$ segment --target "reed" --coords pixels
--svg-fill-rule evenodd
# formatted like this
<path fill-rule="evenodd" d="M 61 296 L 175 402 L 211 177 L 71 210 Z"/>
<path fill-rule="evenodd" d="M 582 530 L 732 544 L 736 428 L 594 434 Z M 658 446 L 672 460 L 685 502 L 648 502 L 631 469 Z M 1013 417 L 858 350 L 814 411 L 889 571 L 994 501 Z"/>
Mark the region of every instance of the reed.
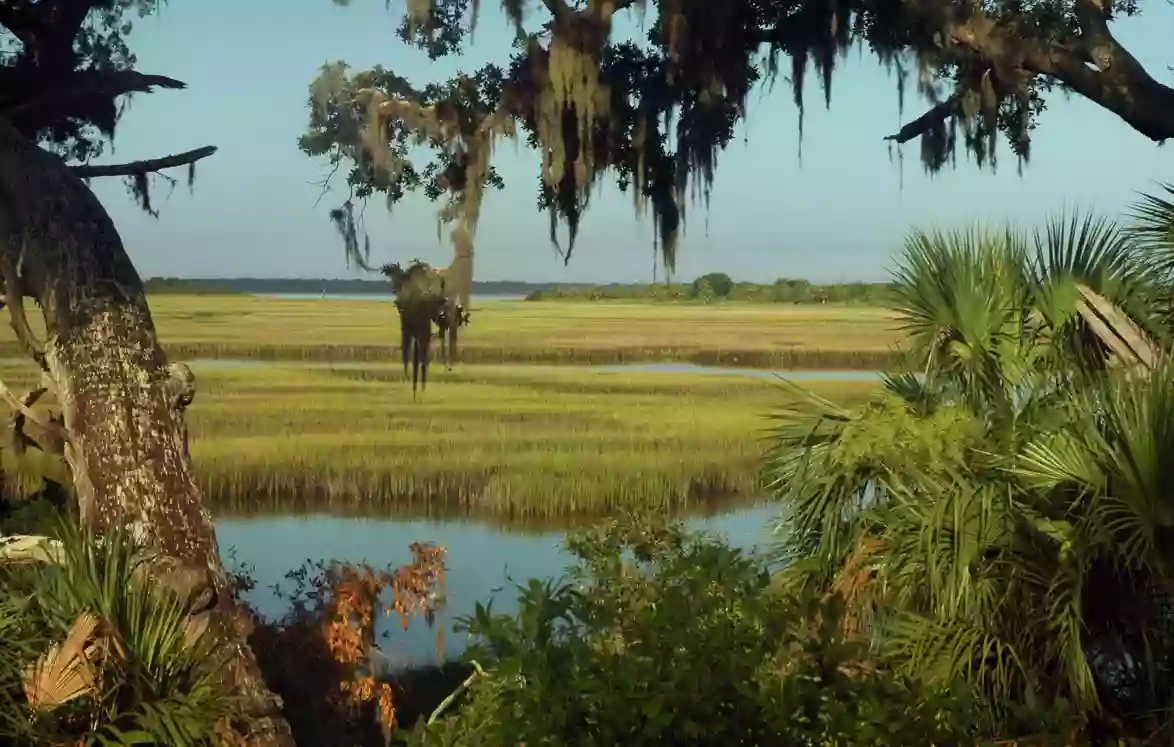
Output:
<path fill-rule="evenodd" d="M 466 363 L 613 364 L 632 362 L 674 361 L 749 367 L 820 370 L 875 370 L 896 365 L 893 349 L 901 340 L 892 315 L 882 309 L 858 306 L 768 305 L 683 305 L 631 302 L 594 303 L 489 301 L 473 308 L 472 324 L 463 333 L 459 358 Z M 323 299 L 291 300 L 246 296 L 160 295 L 149 299 L 160 337 L 170 356 L 177 359 L 246 359 L 300 362 L 389 362 L 398 356 L 398 325 L 390 299 L 354 300 Z M 10 329 L 0 328 L 0 356 L 20 355 Z"/>
<path fill-rule="evenodd" d="M 711 509 L 724 502 L 749 501 L 759 494 L 756 476 L 768 424 L 763 415 L 782 402 L 783 392 L 771 382 L 734 375 L 671 373 L 594 372 L 555 366 L 462 366 L 448 372 L 438 369 L 426 392 L 415 402 L 397 367 L 386 365 L 320 367 L 274 364 L 228 366 L 196 362 L 199 394 L 188 412 L 192 454 L 198 479 L 213 509 L 223 513 L 312 510 L 423 515 L 462 515 L 538 522 L 564 517 L 599 516 L 624 507 L 674 512 Z M 869 396 L 877 384 L 866 382 L 813 382 L 812 386 L 830 398 L 848 402 Z M 17 463 L 6 449 L 9 474 L 19 484 L 30 485 L 50 465 L 35 451 Z M 0 372 L 13 387 L 31 382 L 31 372 L 4 365 Z"/>

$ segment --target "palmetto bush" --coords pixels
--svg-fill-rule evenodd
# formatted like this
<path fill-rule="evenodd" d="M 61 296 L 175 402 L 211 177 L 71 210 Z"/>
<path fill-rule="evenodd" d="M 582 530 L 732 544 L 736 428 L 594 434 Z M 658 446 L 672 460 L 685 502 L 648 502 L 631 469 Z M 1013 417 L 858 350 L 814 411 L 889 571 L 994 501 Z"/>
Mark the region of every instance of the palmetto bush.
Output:
<path fill-rule="evenodd" d="M 183 747 L 221 743 L 219 727 L 233 714 L 233 702 L 226 694 L 217 664 L 219 654 L 210 648 L 199 624 L 191 625 L 183 603 L 167 589 L 150 582 L 146 556 L 122 529 L 107 533 L 101 540 L 64 522 L 55 533 L 60 543 L 53 564 L 0 565 L 0 745 L 173 745 Z"/>
<path fill-rule="evenodd" d="M 1171 614 L 1174 550 L 1174 370 L 1159 352 L 1170 344 L 1170 276 L 1174 206 L 1150 199 L 1132 226 L 1079 218 L 1060 218 L 1033 236 L 1012 230 L 912 234 L 896 271 L 893 307 L 903 319 L 920 374 L 888 377 L 880 400 L 852 412 L 805 394 L 781 416 L 765 471 L 784 508 L 781 548 L 789 564 L 782 579 L 795 587 L 846 597 L 852 631 L 869 637 L 877 654 L 933 685 L 962 680 L 973 686 L 1007 735 L 1032 733 L 1033 719 L 1011 714 L 1012 704 L 1026 704 L 1041 713 L 1071 707 L 1084 736 L 1094 742 L 1119 737 L 1165 743 L 1174 741 L 1167 725 L 1174 700 L 1174 618 Z"/>

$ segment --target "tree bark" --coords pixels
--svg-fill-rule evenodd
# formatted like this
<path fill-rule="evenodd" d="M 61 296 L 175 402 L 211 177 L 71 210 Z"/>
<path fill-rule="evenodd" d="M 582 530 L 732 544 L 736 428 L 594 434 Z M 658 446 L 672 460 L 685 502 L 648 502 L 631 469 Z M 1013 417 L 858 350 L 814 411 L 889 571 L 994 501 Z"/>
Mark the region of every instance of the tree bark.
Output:
<path fill-rule="evenodd" d="M 136 536 L 168 559 L 168 574 L 152 579 L 180 587 L 191 602 L 191 614 L 204 614 L 226 648 L 226 677 L 244 705 L 245 723 L 234 725 L 254 747 L 286 747 L 294 744 L 278 700 L 266 687 L 229 588 L 210 515 L 204 507 L 186 453 L 182 404 L 155 331 L 140 279 L 108 214 L 88 187 L 60 159 L 33 144 L 0 117 L 0 269 L 17 299 L 32 296 L 41 306 L 48 334 L 43 355 L 47 380 L 63 412 L 64 455 L 70 467 L 83 522 L 100 530 L 116 522 L 128 522 Z"/>

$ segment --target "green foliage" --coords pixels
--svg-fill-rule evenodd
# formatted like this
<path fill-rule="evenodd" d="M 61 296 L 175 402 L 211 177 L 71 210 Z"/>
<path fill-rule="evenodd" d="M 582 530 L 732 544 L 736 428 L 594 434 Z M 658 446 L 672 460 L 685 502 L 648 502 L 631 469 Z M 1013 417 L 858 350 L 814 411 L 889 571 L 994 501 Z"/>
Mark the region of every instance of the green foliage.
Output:
<path fill-rule="evenodd" d="M 693 296 L 702 296 L 705 290 L 717 297 L 722 298 L 729 296 L 734 286 L 733 280 L 724 273 L 710 273 L 697 277 L 693 282 L 691 288 Z"/>
<path fill-rule="evenodd" d="M 155 80 L 145 80 L 132 70 L 137 60 L 126 43 L 136 21 L 157 11 L 159 0 L 81 0 L 77 2 L 7 3 L 0 25 L 9 33 L 0 36 L 0 89 L 4 90 L 4 111 L 10 123 L 31 139 L 70 160 L 85 162 L 103 153 L 105 141 L 111 139 L 123 109 L 116 101 L 117 97 L 133 91 L 147 91 L 152 86 L 180 87 L 184 84 L 155 75 Z M 78 90 L 93 90 L 97 95 L 77 95 Z"/>
<path fill-rule="evenodd" d="M 1174 630 L 1171 626 L 1171 544 L 1174 519 L 1165 504 L 1174 444 L 1167 433 L 1174 416 L 1174 370 L 1166 363 L 1140 381 L 1110 367 L 1110 351 L 1077 309 L 1079 281 L 1123 308 L 1153 339 L 1169 344 L 1169 295 L 1151 255 L 1112 223 L 1074 218 L 1054 222 L 1030 239 L 1011 230 L 912 235 L 896 273 L 895 306 L 922 374 L 888 377 L 885 400 L 850 411 L 811 395 L 782 415 L 766 474 L 787 513 L 781 550 L 791 564 L 783 574 L 786 586 L 814 593 L 835 590 L 846 595 L 855 627 L 868 632 L 881 653 L 932 688 L 964 680 L 1005 734 L 1032 732 L 1035 718 L 1009 708 L 1019 702 L 1036 711 L 1068 710 L 1088 733 L 1144 741 L 1167 720 L 1174 697 Z"/>
<path fill-rule="evenodd" d="M 685 533 L 680 526 L 627 519 L 569 535 L 565 543 L 577 560 L 565 582 L 531 582 L 519 588 L 519 612 L 511 618 L 482 605 L 464 622 L 475 641 L 468 655 L 486 665 L 487 675 L 473 685 L 459 711 L 417 728 L 407 741 L 413 745 L 569 744 L 586 745 L 727 745 L 731 744 L 974 745 L 981 732 L 964 692 L 948 688 L 926 690 L 872 660 L 866 645 L 844 638 L 839 623 L 839 604 L 800 600 L 778 593 L 763 562 L 706 535 Z"/>
<path fill-rule="evenodd" d="M 779 279 L 771 284 L 730 281 L 727 292 L 717 292 L 726 285 L 719 279 L 715 285 L 713 278 L 705 276 L 712 292 L 710 299 L 719 298 L 726 300 L 753 303 L 804 304 L 829 303 L 867 306 L 884 304 L 889 296 L 892 284 L 859 282 L 853 283 L 813 284 L 805 280 Z M 690 283 L 614 284 L 587 286 L 559 286 L 535 290 L 526 295 L 527 301 L 583 301 L 632 300 L 666 302 L 687 302 L 700 300 L 698 291 L 701 277 Z M 718 276 L 729 279 L 724 273 L 713 273 Z"/>
<path fill-rule="evenodd" d="M 217 724 L 235 713 L 217 665 L 221 658 L 206 635 L 196 635 L 185 629 L 188 619 L 183 601 L 156 584 L 146 583 L 148 558 L 124 530 L 112 530 L 100 540 L 69 521 L 59 521 L 52 535 L 60 538 L 64 554 L 60 563 L 47 568 L 18 566 L 0 569 L 0 743 L 106 745 L 173 745 L 177 747 L 218 744 Z M 99 620 L 98 641 L 105 641 L 106 652 L 93 660 L 96 680 L 80 697 L 51 709 L 31 710 L 20 686 L 28 668 L 62 641 L 85 613 Z"/>

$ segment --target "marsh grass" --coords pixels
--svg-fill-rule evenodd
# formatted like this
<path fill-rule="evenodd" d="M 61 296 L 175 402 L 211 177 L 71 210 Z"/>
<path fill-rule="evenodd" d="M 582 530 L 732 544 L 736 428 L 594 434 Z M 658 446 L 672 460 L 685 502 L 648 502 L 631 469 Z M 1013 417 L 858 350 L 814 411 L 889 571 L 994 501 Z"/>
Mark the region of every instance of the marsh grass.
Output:
<path fill-rule="evenodd" d="M 883 309 L 857 306 L 678 305 L 634 302 L 594 303 L 489 301 L 474 308 L 471 326 L 462 335 L 460 358 L 465 363 L 609 364 L 664 361 L 765 368 L 823 370 L 878 370 L 896 364 L 892 348 L 901 340 L 892 315 Z M 176 359 L 250 359 L 275 361 L 390 362 L 398 355 L 398 324 L 390 300 L 278 299 L 244 295 L 224 296 L 158 295 L 149 299 L 160 337 L 170 356 Z M 10 329 L 0 329 L 0 357 L 20 356 Z M 40 316 L 30 307 L 29 314 L 37 327 Z"/>
<path fill-rule="evenodd" d="M 396 366 L 382 365 L 308 368 L 294 365 L 221 366 L 197 362 L 198 394 L 188 414 L 192 454 L 199 482 L 213 508 L 228 513 L 325 510 L 341 513 L 383 513 L 435 516 L 474 516 L 538 522 L 565 517 L 602 515 L 620 508 L 645 508 L 671 513 L 708 510 L 758 496 L 757 468 L 765 448 L 766 413 L 779 405 L 784 395 L 776 384 L 743 376 L 675 373 L 595 372 L 549 366 L 460 366 L 449 372 L 437 369 L 426 392 L 415 403 Z M 870 382 L 815 382 L 811 385 L 827 396 L 843 401 L 865 398 L 877 386 Z M 17 464 L 5 449 L 11 479 L 30 486 L 47 467 L 45 458 L 33 451 Z M 14 389 L 31 381 L 31 371 L 7 365 L 0 372 Z"/>

